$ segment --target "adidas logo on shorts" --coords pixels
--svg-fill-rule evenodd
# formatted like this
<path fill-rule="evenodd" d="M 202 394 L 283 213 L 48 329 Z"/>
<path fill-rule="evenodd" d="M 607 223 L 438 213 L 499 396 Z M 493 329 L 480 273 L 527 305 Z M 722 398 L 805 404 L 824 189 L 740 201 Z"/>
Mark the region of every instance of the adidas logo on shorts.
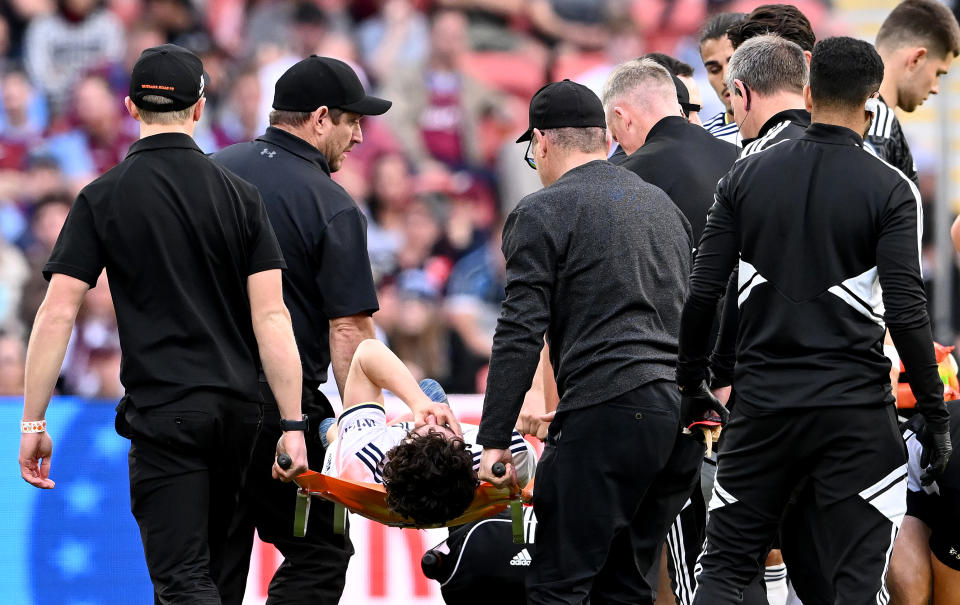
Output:
<path fill-rule="evenodd" d="M 531 563 L 531 558 L 528 552 L 527 548 L 524 548 L 511 559 L 510 564 L 512 566 L 529 566 Z"/>

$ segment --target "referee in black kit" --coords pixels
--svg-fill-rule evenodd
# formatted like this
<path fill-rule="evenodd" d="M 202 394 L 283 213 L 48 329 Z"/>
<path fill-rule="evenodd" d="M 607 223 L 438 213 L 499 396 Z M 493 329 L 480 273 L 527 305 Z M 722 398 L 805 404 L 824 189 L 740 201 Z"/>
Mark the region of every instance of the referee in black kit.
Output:
<path fill-rule="evenodd" d="M 506 220 L 502 244 L 507 270 L 506 296 L 496 330 L 478 442 L 484 445 L 479 477 L 501 486 L 515 481 L 509 449 L 511 432 L 536 369 L 545 333 L 561 399 L 537 470 L 534 509 L 538 519 L 537 548 L 527 580 L 528 603 L 630 602 L 652 604 L 654 596 L 643 576 L 653 566 L 668 528 L 695 485 L 704 445 L 681 435 L 680 398 L 673 382 L 680 314 L 691 260 L 692 241 L 688 222 L 667 195 L 630 172 L 606 161 L 605 115 L 600 100 L 587 88 L 569 80 L 545 86 L 531 99 L 529 129 L 517 142 L 529 142 L 528 156 L 545 188 L 524 198 Z M 508 464 L 507 476 L 495 478 L 491 468 L 498 460 Z"/>
<path fill-rule="evenodd" d="M 121 379 L 127 392 L 117 409 L 116 430 L 132 441 L 129 454 L 131 508 L 140 528 L 146 560 L 158 604 L 221 604 L 217 587 L 228 527 L 261 417 L 258 372 L 260 361 L 285 419 L 300 419 L 300 368 L 289 316 L 281 296 L 282 255 L 256 189 L 206 158 L 190 136 L 204 109 L 202 63 L 194 54 L 171 44 L 145 50 L 133 68 L 127 109 L 140 123 L 141 139 L 132 145 L 125 160 L 80 191 L 43 273 L 51 282 L 35 321 L 28 349 L 20 461 L 23 478 L 40 488 L 54 488 L 49 476 L 52 443 L 43 420 L 82 298 L 106 267 L 116 312 L 123 358 Z M 290 454 L 294 465 L 285 471 L 274 465 L 273 474 L 289 480 L 308 467 L 303 432 L 288 432 L 275 449 Z"/>
<path fill-rule="evenodd" d="M 392 103 L 366 94 L 358 77 L 347 64 L 334 58 L 311 56 L 290 67 L 276 83 L 269 129 L 253 142 L 232 145 L 212 158 L 259 188 L 288 266 L 283 273 L 284 298 L 290 310 L 303 368 L 303 409 L 309 425 L 307 443 L 311 461 L 323 461 L 322 421 L 335 418 L 334 410 L 319 389 L 331 364 L 341 396 L 354 351 L 362 340 L 375 337 L 371 314 L 379 308 L 367 248 L 367 219 L 348 193 L 329 176 L 340 168 L 352 146 L 362 143 L 361 117 L 386 113 Z M 275 545 L 286 558 L 270 582 L 268 603 L 308 603 L 317 605 L 338 603 L 343 590 L 347 567 L 353 548 L 348 536 L 333 534 L 333 503 L 314 501 L 305 538 L 292 536 L 296 487 L 270 481 L 265 472 L 272 462 L 272 449 L 283 428 L 275 406 L 266 406 L 263 427 L 241 499 L 242 517 L 234 528 L 223 587 L 225 603 L 242 603 L 255 527 L 261 539 Z"/>
<path fill-rule="evenodd" d="M 928 428 L 922 445 L 929 462 L 923 481 L 929 481 L 948 464 L 950 453 L 949 421 L 935 359 L 920 269 L 920 196 L 904 174 L 864 151 L 862 135 L 871 121 L 865 105 L 882 81 L 884 64 L 869 43 L 843 37 L 826 39 L 815 46 L 804 96 L 813 122 L 804 135 L 741 159 L 721 182 L 699 247 L 681 327 L 677 381 L 685 397 L 705 401 L 713 399 L 705 385 L 708 329 L 731 270 L 739 255 L 739 341 L 734 383 L 738 398 L 720 454 L 695 604 L 740 603 L 743 587 L 755 577 L 777 530 L 792 491 L 807 480 L 813 496 L 800 502 L 819 509 L 815 521 L 803 529 L 817 546 L 817 557 L 798 564 L 823 570 L 840 602 L 854 605 L 887 601 L 885 575 L 897 529 L 905 511 L 906 458 L 898 430 L 882 343 L 886 325 L 908 371 Z"/>

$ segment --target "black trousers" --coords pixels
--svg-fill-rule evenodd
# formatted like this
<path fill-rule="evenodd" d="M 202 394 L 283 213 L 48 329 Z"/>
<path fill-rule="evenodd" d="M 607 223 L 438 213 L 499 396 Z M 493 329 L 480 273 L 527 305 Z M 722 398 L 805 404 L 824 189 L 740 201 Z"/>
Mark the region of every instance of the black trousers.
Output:
<path fill-rule="evenodd" d="M 528 603 L 588 603 L 592 605 L 653 603 L 656 594 L 643 576 L 659 563 L 660 548 L 669 527 L 696 485 L 705 446 L 681 434 L 679 423 L 679 395 L 674 382 L 660 381 L 642 386 L 615 399 L 583 409 L 559 413 L 553 421 L 537 471 L 533 503 L 538 522 L 536 534 L 537 551 L 527 577 Z"/>
<path fill-rule="evenodd" d="M 271 477 L 277 442 L 281 436 L 279 411 L 269 387 L 264 383 L 261 390 L 265 402 L 263 428 L 259 435 L 240 500 L 240 509 L 230 532 L 229 549 L 220 586 L 224 605 L 241 605 L 247 578 L 255 529 L 262 541 L 273 544 L 285 558 L 269 584 L 267 604 L 272 605 L 289 605 L 300 604 L 321 605 L 338 603 L 344 587 L 347 565 L 354 551 L 348 535 L 333 534 L 333 504 L 313 497 L 306 537 L 300 538 L 292 536 L 297 488 L 294 483 L 283 483 Z M 314 385 L 304 386 L 301 408 L 309 415 L 311 428 L 307 436 L 308 459 L 312 468 L 320 468 L 324 458 L 324 449 L 318 438 L 315 427 L 323 418 L 335 416 L 330 404 Z"/>
<path fill-rule="evenodd" d="M 905 511 L 906 457 L 893 406 L 876 407 L 841 407 L 786 411 L 772 416 L 748 417 L 739 406 L 727 426 L 707 526 L 707 545 L 700 562 L 702 570 L 694 603 L 706 605 L 741 603 L 744 588 L 761 570 L 768 551 L 787 512 L 786 523 L 799 523 L 803 526 L 785 528 L 796 535 L 805 535 L 816 560 L 790 558 L 790 540 L 782 545 L 790 574 L 800 577 L 810 568 L 828 579 L 836 596 L 833 602 L 851 605 L 885 602 L 884 578 L 897 529 Z M 787 505 L 799 487 L 804 485 L 810 496 L 797 498 L 794 510 Z"/>
<path fill-rule="evenodd" d="M 237 506 L 238 496 L 260 423 L 262 406 L 258 403 L 238 400 L 219 393 L 193 393 L 182 400 L 155 407 L 139 409 L 131 398 L 124 398 L 119 405 L 116 423 L 117 433 L 131 440 L 129 458 L 131 509 L 139 526 L 148 570 L 154 587 L 155 603 L 165 605 L 218 605 L 222 602 L 215 582 L 220 576 L 225 553 L 229 526 Z"/>

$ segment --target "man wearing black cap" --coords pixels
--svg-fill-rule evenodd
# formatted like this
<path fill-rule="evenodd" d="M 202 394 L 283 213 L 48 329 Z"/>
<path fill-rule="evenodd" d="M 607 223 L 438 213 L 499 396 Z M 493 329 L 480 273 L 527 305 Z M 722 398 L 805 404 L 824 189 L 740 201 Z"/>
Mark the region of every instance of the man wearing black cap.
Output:
<path fill-rule="evenodd" d="M 232 515 L 261 416 L 258 368 L 261 364 L 285 420 L 300 420 L 300 375 L 294 336 L 281 291 L 282 256 L 257 190 L 205 157 L 190 136 L 204 109 L 202 64 L 194 54 L 171 44 L 145 50 L 133 69 L 126 109 L 141 125 L 141 139 L 132 146 L 125 160 L 83 189 L 75 201 L 43 274 L 51 283 L 37 315 L 28 351 L 20 461 L 23 478 L 39 488 L 54 488 L 49 478 L 51 443 L 43 420 L 82 297 L 106 267 L 117 316 L 123 357 L 121 379 L 127 392 L 117 409 L 116 430 L 132 441 L 129 454 L 131 507 L 140 528 L 146 560 L 158 604 L 221 604 L 216 584 Z M 288 452 L 294 463 L 287 471 L 273 465 L 273 474 L 288 481 L 308 467 L 303 431 L 285 432 L 274 452 Z"/>
<path fill-rule="evenodd" d="M 606 139 L 604 110 L 597 96 L 581 84 L 565 81 L 544 86 L 530 102 L 530 128 L 517 142 L 528 142 L 527 161 L 536 169 L 545 188 L 522 199 L 505 223 L 502 246 L 507 266 L 506 295 L 495 335 L 478 443 L 483 444 L 480 478 L 501 486 L 515 483 L 509 448 L 511 432 L 536 369 L 545 333 L 560 397 L 537 474 L 534 508 L 538 519 L 537 547 L 527 582 L 529 603 L 631 602 L 652 603 L 653 594 L 643 577 L 657 558 L 666 530 L 693 488 L 703 445 L 681 436 L 679 397 L 672 391 L 679 321 L 693 246 L 688 222 L 663 191 L 605 160 Z M 509 471 L 501 478 L 493 476 L 492 465 L 504 461 Z"/>
<path fill-rule="evenodd" d="M 356 74 L 346 63 L 332 58 L 311 56 L 290 67 L 276 83 L 269 129 L 255 141 L 233 145 L 214 155 L 214 159 L 259 188 L 288 266 L 283 274 L 284 298 L 291 312 L 303 370 L 303 411 L 309 417 L 308 448 L 312 460 L 322 460 L 324 452 L 316 426 L 321 420 L 337 416 L 319 388 L 326 380 L 330 363 L 341 395 L 353 354 L 361 340 L 375 337 L 372 317 L 378 306 L 366 244 L 366 218 L 346 191 L 330 177 L 342 164 L 351 147 L 362 142 L 361 117 L 386 113 L 392 103 L 366 94 Z M 331 503 L 314 501 L 305 538 L 292 536 L 295 487 L 265 480 L 261 471 L 270 464 L 270 452 L 281 431 L 276 409 L 267 406 L 264 424 L 242 497 L 243 518 L 236 526 L 222 588 L 225 603 L 241 603 L 246 582 L 254 527 L 262 540 L 275 544 L 285 558 L 269 587 L 269 602 L 324 604 L 338 602 L 344 586 L 346 567 L 354 550 L 347 536 L 333 534 Z"/>

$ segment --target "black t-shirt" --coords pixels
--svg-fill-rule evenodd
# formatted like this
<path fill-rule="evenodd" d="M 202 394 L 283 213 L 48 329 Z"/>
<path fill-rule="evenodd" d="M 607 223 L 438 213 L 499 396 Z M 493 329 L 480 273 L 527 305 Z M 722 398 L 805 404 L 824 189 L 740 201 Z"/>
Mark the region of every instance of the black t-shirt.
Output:
<path fill-rule="evenodd" d="M 195 390 L 220 390 L 245 400 L 258 401 L 258 352 L 251 321 L 246 277 L 257 272 L 284 267 L 282 256 L 257 190 L 207 158 L 188 135 L 168 132 L 148 137 L 133 144 L 126 159 L 82 190 L 70 212 L 43 274 L 48 280 L 53 273 L 68 275 L 94 285 L 105 266 L 117 315 L 122 352 L 121 382 L 137 406 L 151 406 L 173 401 Z"/>
<path fill-rule="evenodd" d="M 329 319 L 375 312 L 379 308 L 367 249 L 366 218 L 347 192 L 331 178 L 327 160 L 320 151 L 305 141 L 281 129 L 270 127 L 263 135 L 254 141 L 231 146 L 213 155 L 213 159 L 255 185 L 260 191 L 287 265 L 284 275 L 284 299 L 292 317 L 294 330 L 302 362 L 304 382 L 325 382 L 330 361 L 329 342 Z"/>

